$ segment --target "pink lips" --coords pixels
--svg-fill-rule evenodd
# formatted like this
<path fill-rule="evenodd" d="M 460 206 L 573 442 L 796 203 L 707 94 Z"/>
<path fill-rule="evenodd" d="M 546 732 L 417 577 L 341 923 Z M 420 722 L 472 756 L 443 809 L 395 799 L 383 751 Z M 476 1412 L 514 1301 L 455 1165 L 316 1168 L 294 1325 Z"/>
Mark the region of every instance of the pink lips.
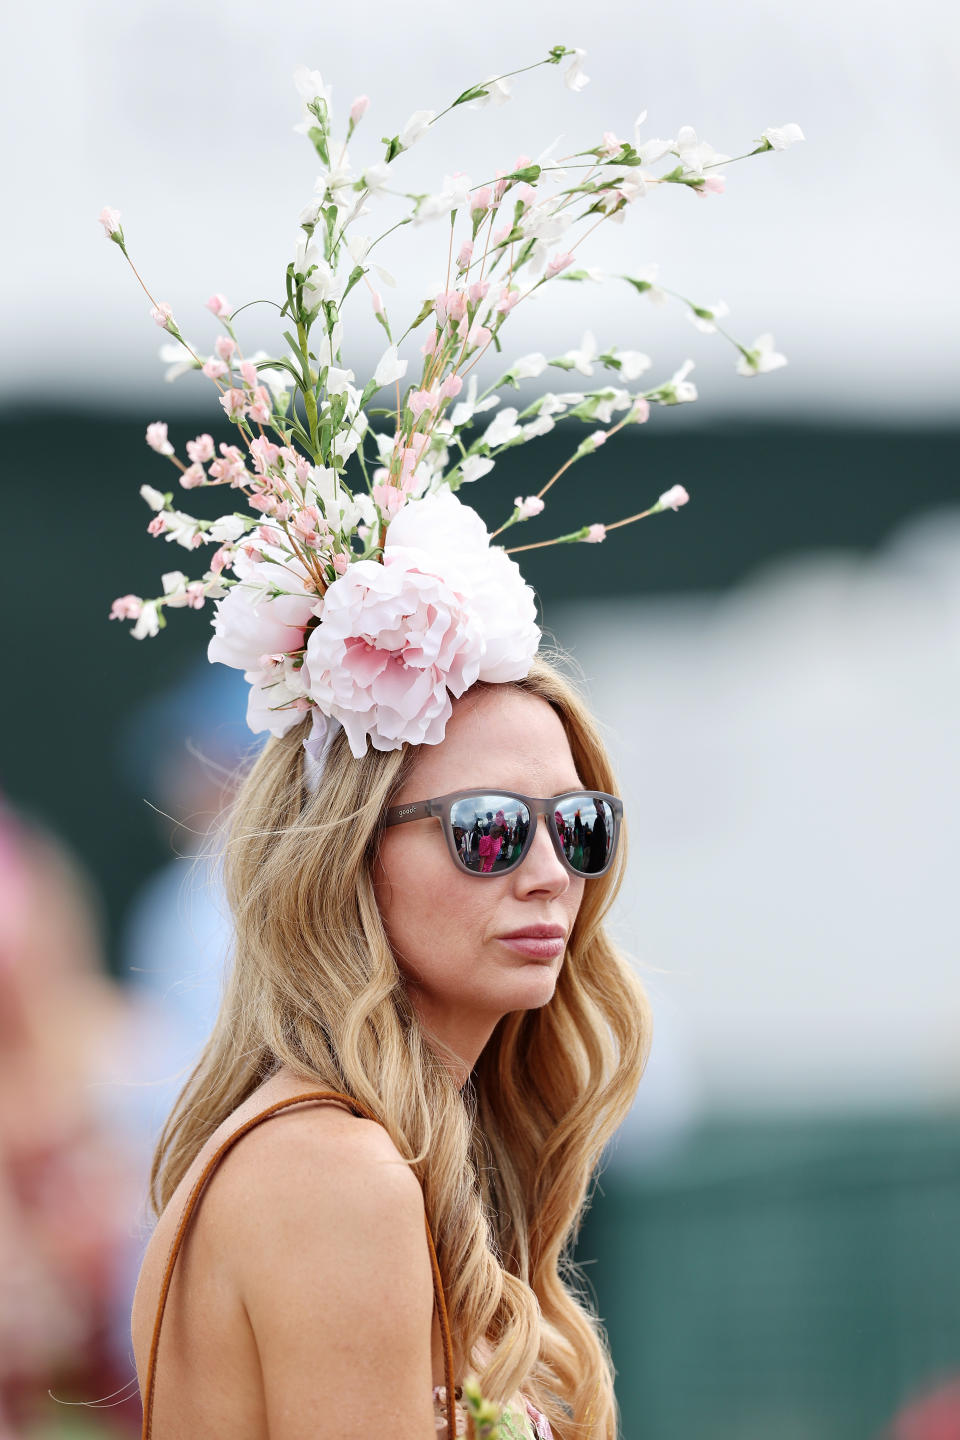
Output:
<path fill-rule="evenodd" d="M 498 938 L 506 945 L 518 953 L 533 959 L 547 960 L 556 958 L 564 952 L 566 937 L 565 931 L 561 925 L 540 924 L 526 927 Z"/>

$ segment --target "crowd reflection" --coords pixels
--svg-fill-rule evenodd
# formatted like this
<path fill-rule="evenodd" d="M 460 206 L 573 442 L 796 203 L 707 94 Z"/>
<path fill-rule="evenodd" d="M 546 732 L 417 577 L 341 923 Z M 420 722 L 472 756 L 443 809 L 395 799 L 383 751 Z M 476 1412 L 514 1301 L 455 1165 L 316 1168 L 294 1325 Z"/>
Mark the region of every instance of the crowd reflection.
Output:
<path fill-rule="evenodd" d="M 529 807 L 515 797 L 492 793 L 459 799 L 451 806 L 451 824 L 457 850 L 465 867 L 475 873 L 497 873 L 510 869 L 521 857 L 530 832 L 531 814 Z M 563 853 L 573 868 L 585 874 L 601 872 L 607 863 L 614 832 L 613 814 L 607 802 L 586 793 L 562 798 L 549 820 Z"/>

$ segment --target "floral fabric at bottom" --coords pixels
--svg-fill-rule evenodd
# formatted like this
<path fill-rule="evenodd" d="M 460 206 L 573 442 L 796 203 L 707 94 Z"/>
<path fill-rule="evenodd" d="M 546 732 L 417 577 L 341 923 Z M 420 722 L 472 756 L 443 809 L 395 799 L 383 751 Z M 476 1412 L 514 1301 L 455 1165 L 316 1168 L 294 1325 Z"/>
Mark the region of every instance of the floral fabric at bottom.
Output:
<path fill-rule="evenodd" d="M 552 1430 L 548 1419 L 529 1400 L 525 1400 L 525 1413 L 520 1413 L 512 1407 L 505 1410 L 501 1423 L 501 1434 L 504 1440 L 553 1440 Z M 438 1435 L 447 1429 L 445 1386 L 434 1386 L 433 1391 L 435 1422 Z M 467 1408 L 463 1402 L 455 1399 L 456 1413 L 455 1422 L 457 1436 L 467 1436 Z"/>

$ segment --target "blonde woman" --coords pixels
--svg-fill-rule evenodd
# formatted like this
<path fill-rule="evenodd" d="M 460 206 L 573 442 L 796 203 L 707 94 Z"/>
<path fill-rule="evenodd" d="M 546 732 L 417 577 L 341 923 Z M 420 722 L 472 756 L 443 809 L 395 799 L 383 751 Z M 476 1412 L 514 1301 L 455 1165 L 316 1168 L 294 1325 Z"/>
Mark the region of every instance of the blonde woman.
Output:
<path fill-rule="evenodd" d="M 644 990 L 601 926 L 622 876 L 624 848 L 611 764 L 581 699 L 557 670 L 538 657 L 522 681 L 473 685 L 455 704 L 442 742 L 353 756 L 341 731 L 312 794 L 304 784 L 303 725 L 269 741 L 236 794 L 224 852 L 225 884 L 235 923 L 235 953 L 215 1031 L 159 1138 L 151 1194 L 159 1219 L 144 1259 L 133 1306 L 132 1335 L 145 1412 L 144 1432 L 162 1440 L 420 1440 L 468 1432 L 461 1382 L 474 1375 L 485 1398 L 506 1407 L 501 1435 L 616 1440 L 618 1421 L 609 1346 L 569 1257 L 603 1148 L 630 1107 L 648 1054 L 651 1026 Z M 457 847 L 452 827 L 506 802 L 530 824 L 508 867 L 490 875 Z M 602 816 L 609 832 L 601 869 L 574 872 L 556 831 L 556 811 L 572 822 L 577 809 Z M 320 1091 L 346 1097 L 282 1105 Z"/>

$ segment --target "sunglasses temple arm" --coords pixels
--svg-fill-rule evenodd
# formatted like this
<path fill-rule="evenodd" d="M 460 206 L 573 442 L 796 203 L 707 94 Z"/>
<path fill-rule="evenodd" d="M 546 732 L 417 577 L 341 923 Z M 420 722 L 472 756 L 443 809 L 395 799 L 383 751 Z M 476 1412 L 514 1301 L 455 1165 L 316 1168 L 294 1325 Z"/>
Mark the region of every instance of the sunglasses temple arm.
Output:
<path fill-rule="evenodd" d="M 385 824 L 389 826 L 403 823 L 413 820 L 430 817 L 432 813 L 431 803 L 426 801 L 395 807 L 388 809 Z"/>

